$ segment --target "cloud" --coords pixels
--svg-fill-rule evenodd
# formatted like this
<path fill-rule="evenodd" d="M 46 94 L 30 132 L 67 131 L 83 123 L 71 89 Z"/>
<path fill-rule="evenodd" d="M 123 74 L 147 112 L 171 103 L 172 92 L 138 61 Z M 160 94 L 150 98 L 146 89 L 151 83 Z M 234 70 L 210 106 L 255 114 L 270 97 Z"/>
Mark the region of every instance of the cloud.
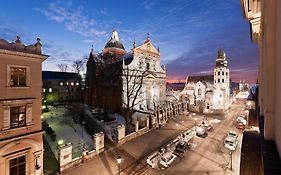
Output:
<path fill-rule="evenodd" d="M 109 16 L 108 12 L 106 8 L 105 8 L 100 11 L 101 13 L 102 14 L 106 16 Z"/>
<path fill-rule="evenodd" d="M 85 37 L 101 36 L 105 35 L 106 32 L 102 30 L 97 29 L 97 22 L 86 14 L 83 6 L 79 6 L 75 8 L 70 4 L 61 5 L 56 3 L 49 3 L 46 9 L 37 8 L 35 9 L 50 20 L 60 23 L 63 23 L 66 30 L 73 32 Z"/>
<path fill-rule="evenodd" d="M 146 10 L 152 9 L 150 8 L 152 7 L 156 4 L 155 3 L 150 1 L 151 0 L 145 0 L 143 3 L 143 5 L 145 9 Z"/>

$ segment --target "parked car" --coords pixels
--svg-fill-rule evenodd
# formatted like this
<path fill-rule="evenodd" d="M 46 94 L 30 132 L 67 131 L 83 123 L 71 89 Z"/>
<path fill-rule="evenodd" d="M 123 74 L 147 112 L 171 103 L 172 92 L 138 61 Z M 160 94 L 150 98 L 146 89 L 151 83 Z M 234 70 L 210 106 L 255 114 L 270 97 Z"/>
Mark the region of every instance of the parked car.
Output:
<path fill-rule="evenodd" d="M 198 125 L 202 127 L 207 131 L 208 131 L 212 129 L 213 127 L 211 123 L 207 121 L 202 121 L 201 124 Z"/>
<path fill-rule="evenodd" d="M 241 124 L 245 125 L 247 124 L 247 121 L 244 116 L 239 116 L 236 121 L 239 123 L 243 123 Z"/>
<path fill-rule="evenodd" d="M 176 146 L 175 151 L 177 153 L 183 153 L 188 149 L 189 145 L 187 142 L 183 141 L 179 142 L 178 142 Z"/>
<path fill-rule="evenodd" d="M 229 131 L 229 134 L 228 132 L 227 137 L 231 137 L 237 139 L 238 138 L 238 134 L 237 133 L 233 131 Z"/>
<path fill-rule="evenodd" d="M 237 122 L 237 120 L 234 124 L 237 129 L 239 129 L 244 130 L 246 127 L 246 125 L 241 122 Z"/>
<path fill-rule="evenodd" d="M 196 129 L 196 135 L 200 137 L 206 137 L 207 135 L 207 133 L 205 129 L 201 126 L 197 126 Z"/>
<path fill-rule="evenodd" d="M 166 154 L 165 152 L 161 158 L 159 164 L 160 162 L 160 165 L 164 166 L 166 169 L 171 163 L 172 165 L 172 163 L 176 158 L 177 156 L 170 152 L 167 152 Z"/>
<path fill-rule="evenodd" d="M 225 148 L 230 149 L 228 150 L 234 151 L 236 148 L 238 143 L 237 138 L 231 136 L 227 136 L 224 141 L 224 144 Z"/>

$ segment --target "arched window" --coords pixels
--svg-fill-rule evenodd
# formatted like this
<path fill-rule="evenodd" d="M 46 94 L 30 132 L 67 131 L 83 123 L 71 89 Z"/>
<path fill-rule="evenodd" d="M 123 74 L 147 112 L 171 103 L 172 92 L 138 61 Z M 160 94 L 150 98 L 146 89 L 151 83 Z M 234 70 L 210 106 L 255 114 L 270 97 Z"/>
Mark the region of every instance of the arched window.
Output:
<path fill-rule="evenodd" d="M 146 63 L 146 69 L 149 70 L 150 68 L 150 64 L 148 63 Z"/>
<path fill-rule="evenodd" d="M 201 95 L 202 94 L 202 90 L 200 89 L 198 89 L 198 95 Z"/>

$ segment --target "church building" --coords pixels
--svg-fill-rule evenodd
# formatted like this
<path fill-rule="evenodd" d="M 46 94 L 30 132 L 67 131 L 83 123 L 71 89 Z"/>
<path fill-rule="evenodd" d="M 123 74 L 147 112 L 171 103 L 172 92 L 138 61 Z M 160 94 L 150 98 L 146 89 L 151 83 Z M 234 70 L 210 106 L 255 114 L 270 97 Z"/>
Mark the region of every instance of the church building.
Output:
<path fill-rule="evenodd" d="M 218 52 L 218 55 L 216 61 L 213 75 L 197 76 L 188 76 L 186 80 L 186 84 L 184 90 L 180 93 L 181 99 L 187 99 L 192 106 L 198 106 L 201 111 L 205 109 L 210 109 L 216 112 L 221 112 L 229 108 L 230 104 L 230 75 L 225 52 L 221 48 Z"/>
<path fill-rule="evenodd" d="M 86 103 L 90 106 L 107 109 L 113 111 L 119 112 L 123 108 L 130 108 L 135 110 L 150 111 L 160 104 L 164 103 L 166 94 L 166 69 L 160 65 L 160 51 L 153 46 L 148 35 L 144 43 L 138 46 L 134 39 L 133 48 L 127 52 L 119 39 L 117 31 L 113 30 L 111 38 L 106 44 L 101 54 L 98 54 L 91 51 L 87 65 L 86 83 L 87 87 Z"/>

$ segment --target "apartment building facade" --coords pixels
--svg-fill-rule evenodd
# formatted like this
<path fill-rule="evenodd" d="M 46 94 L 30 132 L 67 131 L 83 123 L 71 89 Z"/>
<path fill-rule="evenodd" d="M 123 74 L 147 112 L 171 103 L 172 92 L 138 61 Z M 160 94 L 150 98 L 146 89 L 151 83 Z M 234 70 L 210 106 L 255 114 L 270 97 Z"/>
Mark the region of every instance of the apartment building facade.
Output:
<path fill-rule="evenodd" d="M 42 63 L 48 56 L 42 54 L 40 40 L 38 37 L 35 44 L 26 46 L 21 42 L 18 36 L 15 42 L 9 42 L 3 39 L 0 39 L 0 172 L 7 175 L 13 174 L 14 175 L 30 174 L 39 175 L 43 174 L 43 144 L 41 120 L 42 86 Z"/>

